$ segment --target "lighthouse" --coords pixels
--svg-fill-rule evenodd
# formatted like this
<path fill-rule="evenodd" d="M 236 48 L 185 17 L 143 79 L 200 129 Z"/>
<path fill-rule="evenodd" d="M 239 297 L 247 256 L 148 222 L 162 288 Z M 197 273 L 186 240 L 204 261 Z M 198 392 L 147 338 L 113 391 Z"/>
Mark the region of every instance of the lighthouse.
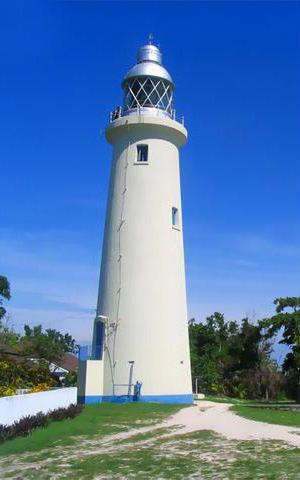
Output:
<path fill-rule="evenodd" d="M 192 403 L 193 397 L 192 393 L 188 331 L 185 274 L 183 235 L 183 218 L 181 200 L 179 150 L 187 141 L 187 131 L 182 122 L 176 120 L 173 97 L 175 87 L 171 76 L 162 63 L 162 55 L 159 48 L 150 41 L 147 45 L 140 47 L 137 54 L 137 62 L 122 79 L 123 104 L 111 113 L 105 136 L 112 147 L 112 156 L 97 307 L 94 325 L 92 355 L 91 359 L 81 362 L 80 373 L 79 394 L 81 401 L 88 403 L 106 401 L 122 401 L 131 400 L 168 403 Z"/>

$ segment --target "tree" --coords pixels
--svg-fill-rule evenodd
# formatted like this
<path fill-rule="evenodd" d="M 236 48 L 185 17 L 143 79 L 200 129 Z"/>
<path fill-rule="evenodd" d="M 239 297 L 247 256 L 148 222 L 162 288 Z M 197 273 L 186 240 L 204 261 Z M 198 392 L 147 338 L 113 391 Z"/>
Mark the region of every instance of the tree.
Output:
<path fill-rule="evenodd" d="M 43 332 L 41 324 L 32 328 L 25 324 L 24 328 L 25 334 L 21 340 L 23 347 L 23 351 L 26 356 L 41 360 L 45 360 L 51 363 L 56 363 L 60 361 L 66 352 L 77 353 L 78 349 L 78 346 L 70 334 L 63 334 L 54 329 L 47 329 Z"/>
<path fill-rule="evenodd" d="M 6 309 L 2 306 L 3 304 L 3 299 L 9 300 L 11 298 L 10 289 L 10 285 L 8 280 L 7 277 L 0 275 L 0 319 L 1 319 L 5 316 L 6 312 Z"/>
<path fill-rule="evenodd" d="M 193 318 L 189 323 L 189 331 L 191 350 L 191 358 L 192 374 L 193 378 L 198 377 L 201 388 L 205 391 L 223 393 L 222 388 L 222 363 L 224 360 L 224 352 L 227 335 L 227 329 L 225 324 L 223 315 L 218 312 L 216 312 L 206 319 L 206 323 L 196 323 Z"/>
<path fill-rule="evenodd" d="M 245 382 L 247 385 L 248 396 L 253 399 L 263 398 L 267 401 L 277 398 L 282 386 L 282 376 L 278 368 L 276 361 L 272 359 L 263 347 L 259 352 L 259 362 L 256 368 L 248 370 L 245 376 Z"/>
<path fill-rule="evenodd" d="M 198 382 L 203 391 L 209 393 L 220 393 L 232 396 L 255 398 L 263 396 L 275 396 L 278 392 L 278 368 L 273 362 L 268 363 L 272 345 L 265 339 L 260 325 L 251 323 L 248 318 L 244 318 L 240 323 L 233 321 L 226 321 L 221 313 L 216 312 L 203 323 L 196 323 L 195 319 L 190 320 L 189 327 L 192 374 L 193 378 L 198 378 Z"/>
<path fill-rule="evenodd" d="M 300 297 L 287 297 L 283 298 L 278 298 L 274 300 L 277 314 L 268 319 L 266 319 L 261 322 L 261 326 L 267 329 L 266 336 L 270 338 L 282 331 L 282 338 L 279 343 L 288 345 L 291 350 L 286 356 L 282 367 L 286 377 L 294 384 L 294 393 L 296 401 L 300 403 Z"/>
<path fill-rule="evenodd" d="M 228 393 L 226 386 L 226 378 L 228 369 L 230 369 L 232 363 L 232 359 L 229 352 L 230 341 L 230 337 L 234 335 L 238 329 L 236 322 L 226 322 L 223 315 L 216 311 L 214 314 L 208 317 L 205 322 L 197 324 L 194 319 L 189 322 L 189 327 L 191 351 L 192 377 L 198 377 L 201 388 L 206 392 L 219 393 Z"/>
<path fill-rule="evenodd" d="M 11 347 L 18 348 L 19 341 L 20 339 L 20 335 L 14 331 L 13 327 L 10 322 L 10 318 L 7 313 L 4 318 L 0 320 L 0 344 L 6 345 Z"/>
<path fill-rule="evenodd" d="M 19 334 L 15 333 L 11 325 L 10 320 L 5 308 L 3 306 L 3 299 L 9 300 L 11 297 L 10 289 L 10 285 L 7 277 L 0 275 L 0 343 L 6 345 L 14 347 L 17 345 L 19 338 Z"/>

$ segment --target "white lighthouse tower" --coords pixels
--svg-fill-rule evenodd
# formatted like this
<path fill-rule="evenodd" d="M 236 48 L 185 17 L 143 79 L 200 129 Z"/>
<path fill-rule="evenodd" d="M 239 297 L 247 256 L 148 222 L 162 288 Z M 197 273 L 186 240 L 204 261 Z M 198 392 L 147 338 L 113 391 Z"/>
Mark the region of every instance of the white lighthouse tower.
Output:
<path fill-rule="evenodd" d="M 187 315 L 179 160 L 179 149 L 186 142 L 187 132 L 182 123 L 176 121 L 173 103 L 174 82 L 162 64 L 161 53 L 157 47 L 150 43 L 138 50 L 137 63 L 125 76 L 122 82 L 124 94 L 123 106 L 112 112 L 106 132 L 106 138 L 113 148 L 110 183 L 108 197 L 98 300 L 93 339 L 93 372 L 89 378 L 89 385 L 83 394 L 85 402 L 118 401 L 134 398 L 140 401 L 150 401 L 170 403 L 192 403 L 192 394 Z M 91 388 L 94 381 L 98 386 L 98 390 Z"/>

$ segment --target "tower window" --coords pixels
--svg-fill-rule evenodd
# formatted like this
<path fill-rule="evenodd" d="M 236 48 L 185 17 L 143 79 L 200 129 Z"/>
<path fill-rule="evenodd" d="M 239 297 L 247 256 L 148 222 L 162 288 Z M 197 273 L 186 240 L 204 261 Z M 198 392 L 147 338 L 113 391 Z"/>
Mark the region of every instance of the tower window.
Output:
<path fill-rule="evenodd" d="M 179 223 L 179 213 L 177 208 L 176 207 L 172 207 L 172 226 L 178 227 Z"/>
<path fill-rule="evenodd" d="M 137 162 L 148 162 L 148 145 L 137 145 Z"/>
<path fill-rule="evenodd" d="M 102 359 L 103 353 L 104 333 L 104 325 L 102 321 L 97 321 L 95 326 L 96 330 L 95 335 L 95 359 L 100 360 Z"/>

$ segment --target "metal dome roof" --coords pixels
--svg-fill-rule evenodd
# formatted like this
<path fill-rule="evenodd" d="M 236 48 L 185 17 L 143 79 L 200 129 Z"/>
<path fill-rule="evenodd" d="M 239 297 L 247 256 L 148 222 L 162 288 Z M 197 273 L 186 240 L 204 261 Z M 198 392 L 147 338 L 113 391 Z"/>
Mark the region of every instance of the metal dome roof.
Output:
<path fill-rule="evenodd" d="M 137 55 L 137 64 L 132 67 L 127 73 L 124 78 L 122 82 L 122 88 L 126 81 L 132 78 L 137 77 L 153 77 L 160 78 L 166 80 L 171 83 L 174 88 L 174 83 L 170 75 L 167 71 L 162 64 L 162 55 L 158 47 L 150 43 L 139 48 Z"/>

